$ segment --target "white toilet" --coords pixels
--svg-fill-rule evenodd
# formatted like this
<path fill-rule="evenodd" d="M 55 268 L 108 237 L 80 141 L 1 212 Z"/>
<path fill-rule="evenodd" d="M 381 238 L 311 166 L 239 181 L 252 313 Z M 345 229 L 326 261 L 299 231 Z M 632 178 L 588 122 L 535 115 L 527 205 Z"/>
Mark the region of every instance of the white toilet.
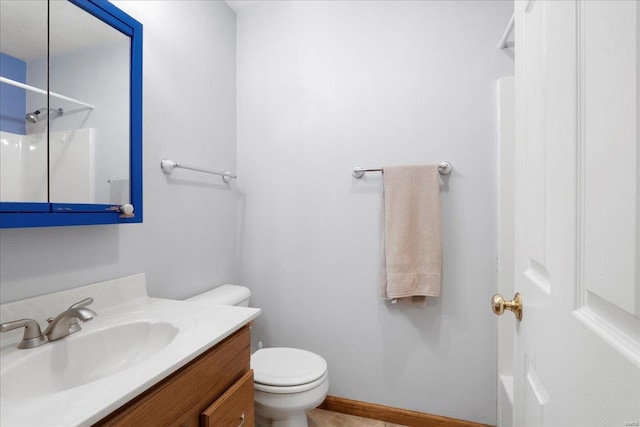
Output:
<path fill-rule="evenodd" d="M 254 395 L 257 426 L 288 427 L 307 427 L 306 411 L 315 407 L 324 401 L 329 388 L 327 364 L 323 358 L 311 352 L 293 348 L 265 348 L 256 351 L 251 357 L 251 367 L 254 371 Z M 207 292 L 195 296 L 186 300 L 203 304 L 222 305 L 248 306 L 251 293 L 247 287 L 225 284 Z"/>

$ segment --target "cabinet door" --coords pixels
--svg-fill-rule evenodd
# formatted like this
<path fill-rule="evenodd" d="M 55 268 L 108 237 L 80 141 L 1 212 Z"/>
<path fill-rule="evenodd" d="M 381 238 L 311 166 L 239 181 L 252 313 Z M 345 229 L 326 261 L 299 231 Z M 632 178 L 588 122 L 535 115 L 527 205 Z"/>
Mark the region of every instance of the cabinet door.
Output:
<path fill-rule="evenodd" d="M 201 414 L 201 427 L 234 427 L 245 426 L 249 427 L 254 425 L 254 405 L 253 370 L 250 370 L 209 407 Z"/>

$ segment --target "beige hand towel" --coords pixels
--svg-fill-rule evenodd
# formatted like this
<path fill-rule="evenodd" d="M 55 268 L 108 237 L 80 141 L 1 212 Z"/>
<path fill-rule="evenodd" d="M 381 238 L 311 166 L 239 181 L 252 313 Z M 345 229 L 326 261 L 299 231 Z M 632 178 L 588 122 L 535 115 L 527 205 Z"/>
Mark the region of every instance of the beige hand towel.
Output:
<path fill-rule="evenodd" d="M 441 231 L 439 173 L 437 165 L 424 165 L 422 166 L 392 166 L 383 168 L 383 216 L 383 226 L 382 263 L 380 283 L 380 295 L 382 299 L 398 300 L 424 306 L 428 296 L 439 296 L 441 283 Z"/>

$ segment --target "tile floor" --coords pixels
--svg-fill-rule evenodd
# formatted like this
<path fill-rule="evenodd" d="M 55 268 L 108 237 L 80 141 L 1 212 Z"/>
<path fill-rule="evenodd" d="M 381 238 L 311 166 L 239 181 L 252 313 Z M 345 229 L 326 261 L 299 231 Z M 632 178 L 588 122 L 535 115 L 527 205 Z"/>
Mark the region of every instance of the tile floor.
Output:
<path fill-rule="evenodd" d="M 365 418 L 334 412 L 316 408 L 306 413 L 309 427 L 403 427 L 401 425 Z"/>

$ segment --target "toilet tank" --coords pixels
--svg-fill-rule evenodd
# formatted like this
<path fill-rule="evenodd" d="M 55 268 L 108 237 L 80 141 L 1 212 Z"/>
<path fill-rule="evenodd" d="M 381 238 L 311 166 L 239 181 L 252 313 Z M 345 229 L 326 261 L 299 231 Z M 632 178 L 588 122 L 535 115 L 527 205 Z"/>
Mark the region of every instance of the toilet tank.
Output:
<path fill-rule="evenodd" d="M 186 301 L 217 305 L 222 305 L 248 307 L 251 294 L 250 290 L 247 287 L 230 284 L 223 284 L 213 289 L 186 299 Z"/>

